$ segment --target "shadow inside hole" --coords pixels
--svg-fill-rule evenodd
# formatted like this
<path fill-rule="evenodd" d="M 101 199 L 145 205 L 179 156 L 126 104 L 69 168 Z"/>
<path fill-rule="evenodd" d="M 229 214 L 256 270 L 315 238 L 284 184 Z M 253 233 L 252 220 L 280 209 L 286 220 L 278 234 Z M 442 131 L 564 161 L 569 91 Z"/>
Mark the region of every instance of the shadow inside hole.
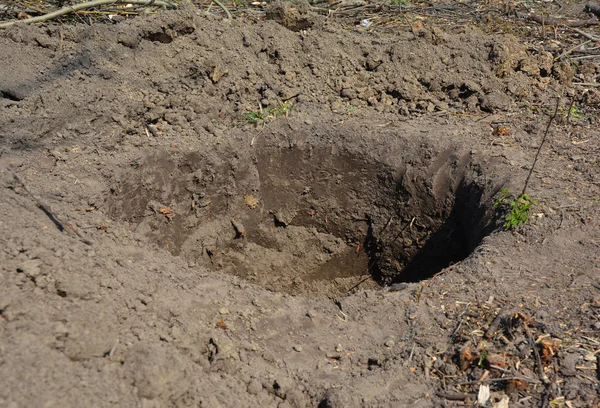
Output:
<path fill-rule="evenodd" d="M 357 288 L 363 289 L 403 282 L 414 282 L 427 279 L 455 262 L 465 259 L 495 227 L 487 198 L 490 191 L 474 179 L 465 178 L 467 163 L 458 164 L 458 159 L 448 156 L 446 165 L 438 171 L 437 186 L 432 176 L 422 171 L 415 171 L 409 174 L 374 160 L 349 154 L 332 155 L 326 148 L 307 151 L 291 150 L 266 151 L 255 164 L 248 160 L 236 169 L 229 162 L 218 166 L 200 155 L 177 157 L 163 151 L 153 153 L 133 171 L 129 171 L 111 195 L 109 210 L 113 216 L 135 223 L 138 231 L 175 256 L 183 256 L 190 264 L 236 275 L 274 291 L 281 291 L 296 295 L 307 294 L 344 295 Z M 231 222 L 234 218 L 243 225 L 247 235 L 236 234 Z M 245 200 L 249 191 L 260 199 L 257 206 L 248 206 Z M 173 219 L 165 216 L 164 209 L 173 209 L 176 215 Z M 435 198 L 431 186 L 438 188 Z"/>
<path fill-rule="evenodd" d="M 481 242 L 483 238 L 491 233 L 497 227 L 493 216 L 482 200 L 484 191 L 482 187 L 474 183 L 468 183 L 463 180 L 457 189 L 454 204 L 449 215 L 440 226 L 430 236 L 423 247 L 410 259 L 400 273 L 387 283 L 380 268 L 375 265 L 373 278 L 382 284 L 405 282 L 417 282 L 428 279 L 453 264 L 467 258 Z"/>

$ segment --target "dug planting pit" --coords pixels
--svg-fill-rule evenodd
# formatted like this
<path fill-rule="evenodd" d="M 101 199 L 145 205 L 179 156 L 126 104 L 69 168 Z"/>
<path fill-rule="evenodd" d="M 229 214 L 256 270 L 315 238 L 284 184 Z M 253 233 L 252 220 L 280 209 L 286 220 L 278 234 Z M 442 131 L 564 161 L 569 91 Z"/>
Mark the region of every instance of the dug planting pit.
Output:
<path fill-rule="evenodd" d="M 489 204 L 495 189 L 471 152 L 454 145 L 420 139 L 418 145 L 413 138 L 396 136 L 382 143 L 380 139 L 358 138 L 351 144 L 342 137 L 325 140 L 273 140 L 238 151 L 218 147 L 202 152 L 181 152 L 153 151 L 126 171 L 113 189 L 109 202 L 110 213 L 114 218 L 132 223 L 137 231 L 174 255 L 186 258 L 190 265 L 235 275 L 273 290 L 292 294 L 341 296 L 358 287 L 362 289 L 395 283 L 419 281 L 468 256 L 493 227 Z"/>

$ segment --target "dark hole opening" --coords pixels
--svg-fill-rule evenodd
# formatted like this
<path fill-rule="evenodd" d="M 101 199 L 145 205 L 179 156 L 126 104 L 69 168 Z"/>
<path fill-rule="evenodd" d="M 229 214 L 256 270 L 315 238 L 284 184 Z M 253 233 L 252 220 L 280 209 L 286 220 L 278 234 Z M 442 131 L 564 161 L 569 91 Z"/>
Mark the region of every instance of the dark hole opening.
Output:
<path fill-rule="evenodd" d="M 426 152 L 411 152 L 429 166 L 409 168 L 403 165 L 411 156 L 398 161 L 397 167 L 369 158 L 346 153 L 332 154 L 328 149 L 275 149 L 250 157 L 238 156 L 236 165 L 196 153 L 176 157 L 163 152 L 152 155 L 134 171 L 126 175 L 110 199 L 110 211 L 115 217 L 130 221 L 153 242 L 195 265 L 238 276 L 272 290 L 304 295 L 316 294 L 338 296 L 354 290 L 422 280 L 467 257 L 495 225 L 485 199 L 487 187 L 466 175 L 472 164 L 464 156 L 450 149 L 431 159 Z"/>

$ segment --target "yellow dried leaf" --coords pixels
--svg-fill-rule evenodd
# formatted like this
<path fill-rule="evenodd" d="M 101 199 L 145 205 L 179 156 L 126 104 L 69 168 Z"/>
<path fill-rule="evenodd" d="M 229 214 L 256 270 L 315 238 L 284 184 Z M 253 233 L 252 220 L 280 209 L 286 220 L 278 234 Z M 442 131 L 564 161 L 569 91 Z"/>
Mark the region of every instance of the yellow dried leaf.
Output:
<path fill-rule="evenodd" d="M 173 210 L 169 208 L 165 207 L 159 209 L 159 212 L 164 215 L 168 220 L 172 220 L 174 218 L 175 214 Z"/>
<path fill-rule="evenodd" d="M 252 195 L 246 195 L 244 198 L 244 202 L 248 207 L 252 209 L 256 208 L 260 200 L 256 197 Z"/>

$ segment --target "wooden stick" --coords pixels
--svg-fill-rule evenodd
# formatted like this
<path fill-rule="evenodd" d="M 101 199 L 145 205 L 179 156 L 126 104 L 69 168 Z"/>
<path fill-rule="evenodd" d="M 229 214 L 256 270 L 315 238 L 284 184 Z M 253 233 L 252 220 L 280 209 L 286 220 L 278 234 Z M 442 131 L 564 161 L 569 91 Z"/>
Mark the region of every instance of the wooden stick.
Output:
<path fill-rule="evenodd" d="M 494 334 L 499 327 L 503 320 L 504 320 L 510 316 L 515 314 L 519 311 L 519 307 L 506 307 L 502 309 L 494 319 L 490 325 L 484 336 L 487 340 L 491 339 Z"/>
<path fill-rule="evenodd" d="M 574 51 L 587 44 L 591 42 L 593 40 L 588 39 L 588 40 L 569 49 L 560 54 L 559 56 L 555 57 L 554 61 L 557 61 L 568 55 Z"/>
<path fill-rule="evenodd" d="M 586 32 L 573 27 L 571 27 L 572 30 L 578 33 L 584 37 L 590 40 L 595 41 L 600 41 L 600 37 L 595 36 Z"/>
<path fill-rule="evenodd" d="M 521 319 L 520 321 L 526 333 L 529 342 L 534 354 L 538 375 L 541 381 L 548 384 L 548 377 L 545 375 L 541 358 L 534 339 L 526 323 Z"/>
<path fill-rule="evenodd" d="M 595 15 L 599 18 L 600 18 L 600 5 L 599 5 L 591 1 L 587 3 L 585 7 L 585 11 L 587 11 Z"/>
<path fill-rule="evenodd" d="M 62 220 L 56 213 L 52 211 L 51 207 L 46 203 L 34 195 L 31 191 L 16 173 L 11 168 L 7 168 L 10 173 L 12 173 L 13 177 L 22 187 L 25 190 L 35 203 L 37 207 L 41 209 L 55 225 L 59 231 L 63 232 L 66 230 L 70 230 L 87 245 L 92 245 L 92 242 L 87 239 L 80 233 L 70 224 Z"/>
<path fill-rule="evenodd" d="M 537 14 L 533 14 L 517 13 L 517 17 L 527 20 L 535 22 L 541 25 L 559 26 L 576 27 L 581 27 L 588 26 L 599 25 L 600 23 L 597 18 L 592 18 L 587 20 L 579 21 L 569 21 L 564 19 L 560 19 L 548 16 L 544 16 Z"/>
<path fill-rule="evenodd" d="M 465 401 L 471 399 L 476 399 L 476 395 L 472 394 L 455 393 L 447 392 L 437 392 L 436 395 L 441 398 L 452 401 Z"/>
<path fill-rule="evenodd" d="M 485 382 L 494 382 L 509 381 L 513 380 L 520 381 L 537 384 L 541 382 L 539 380 L 525 377 L 514 376 L 516 377 L 489 378 L 484 378 L 486 379 L 472 381 L 462 382 L 458 383 L 458 385 L 474 385 Z"/>
<path fill-rule="evenodd" d="M 104 5 L 113 4 L 136 4 L 149 6 L 153 5 L 174 9 L 178 8 L 176 4 L 161 0 L 91 0 L 93 1 L 86 2 L 71 6 L 63 7 L 63 8 L 47 14 L 22 20 L 19 20 L 0 23 L 0 29 L 9 27 L 18 24 L 28 24 L 46 21 L 66 14 Z"/>
<path fill-rule="evenodd" d="M 525 195 L 528 185 L 529 181 L 539 157 L 539 155 L 546 140 L 552 123 L 558 114 L 558 110 L 560 102 L 560 98 L 557 98 L 555 110 L 553 114 L 550 118 L 548 122 L 540 145 L 537 150 L 535 157 L 527 177 L 525 181 L 523 189 L 521 195 Z"/>

